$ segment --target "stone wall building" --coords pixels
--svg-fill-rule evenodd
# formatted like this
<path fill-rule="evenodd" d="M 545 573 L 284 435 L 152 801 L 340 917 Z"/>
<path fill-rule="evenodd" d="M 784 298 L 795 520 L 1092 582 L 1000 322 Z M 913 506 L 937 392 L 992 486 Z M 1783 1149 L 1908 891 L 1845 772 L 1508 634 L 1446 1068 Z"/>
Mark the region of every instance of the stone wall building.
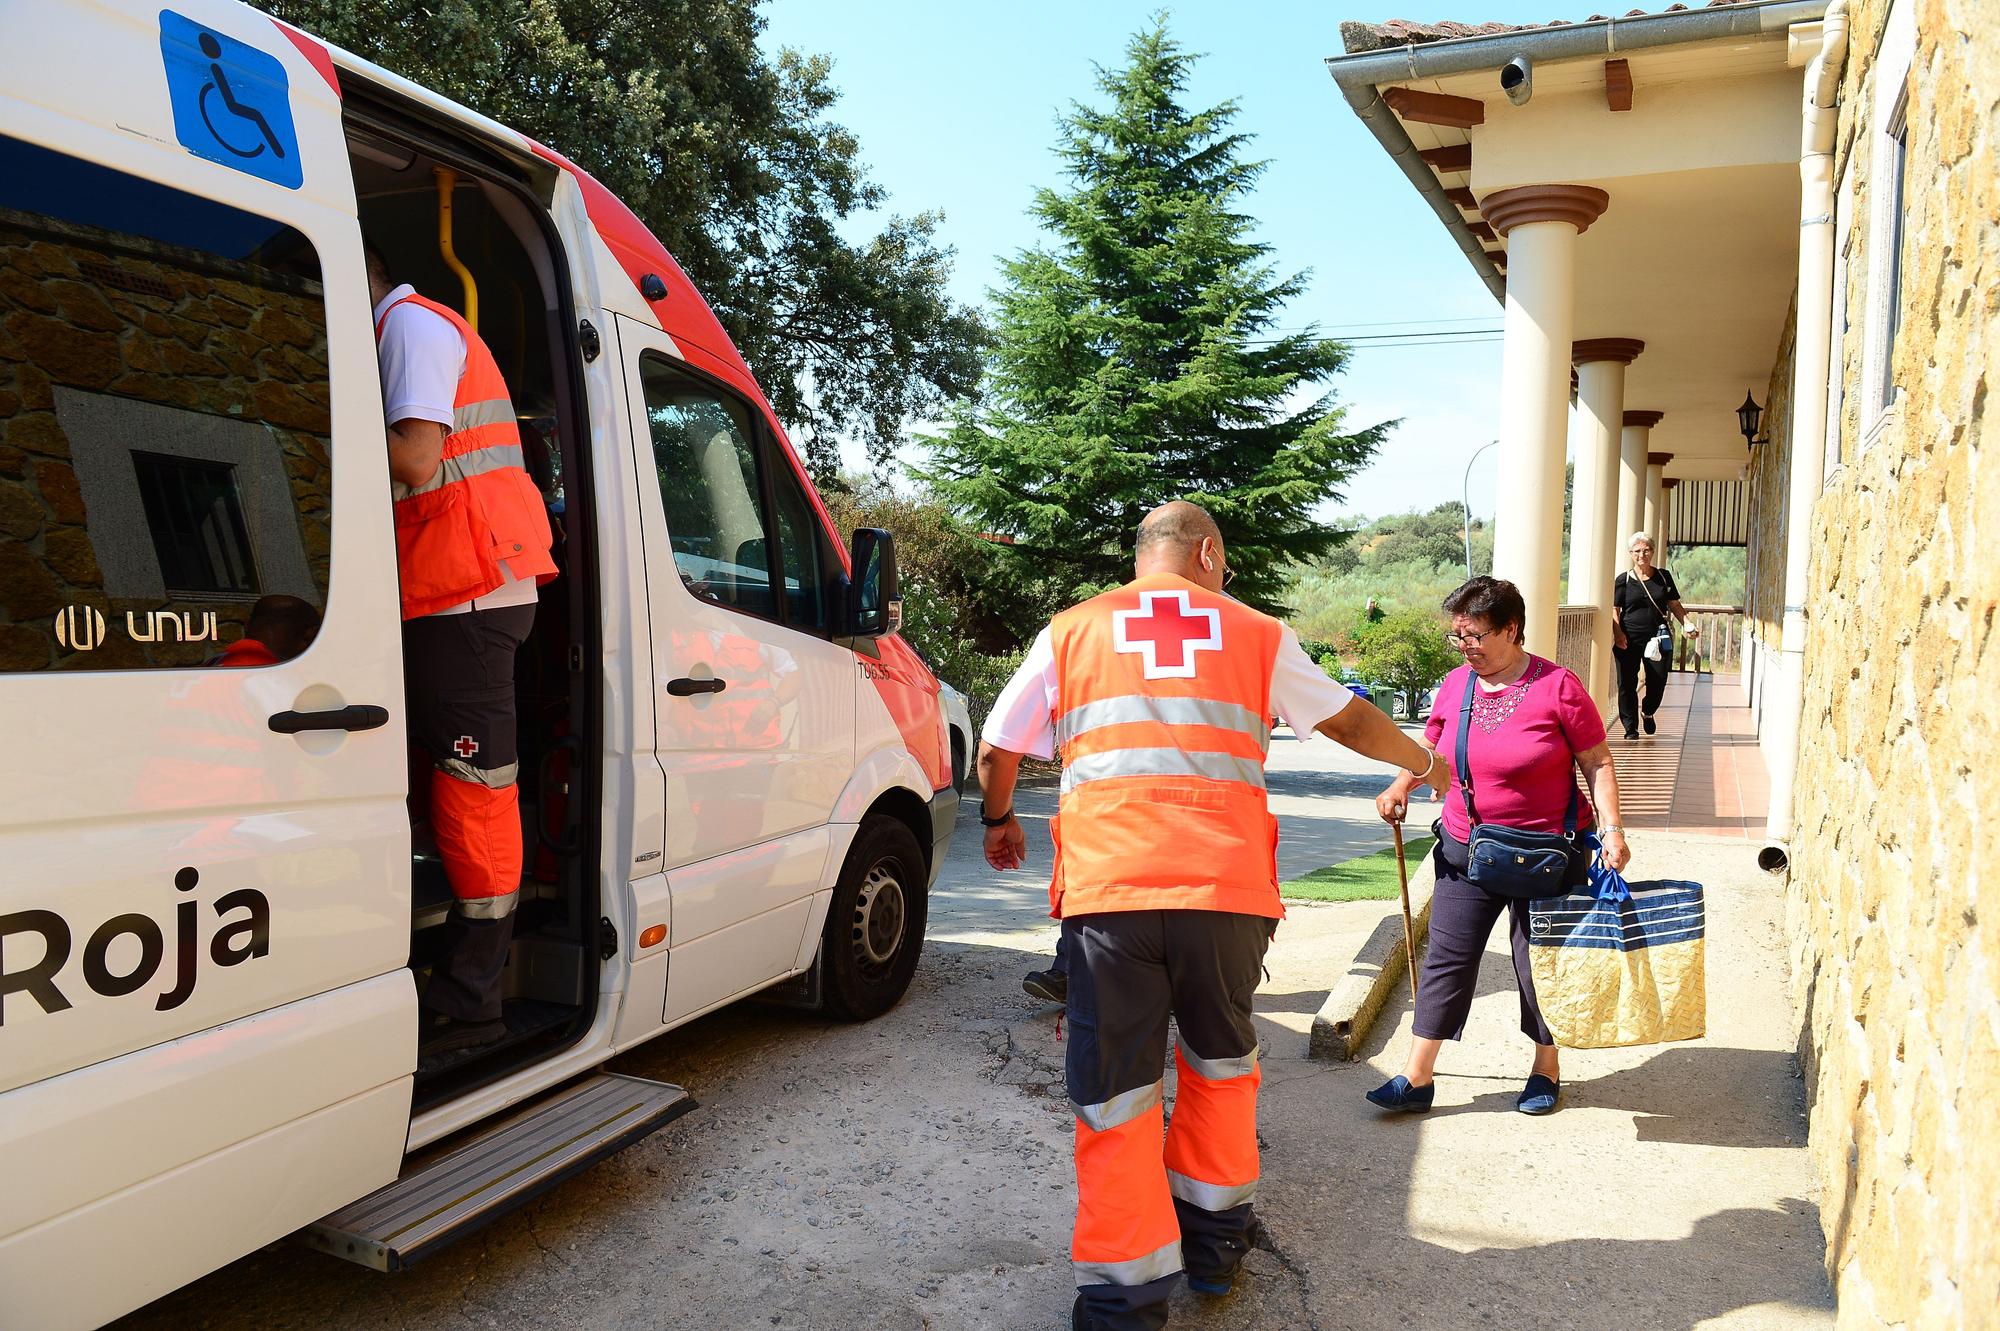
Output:
<path fill-rule="evenodd" d="M 1845 1325 L 1957 1327 L 2000 1324 L 2000 1129 L 2000 876 L 1983 873 L 1999 851 L 2000 651 L 1993 644 L 2000 575 L 1990 544 L 2000 533 L 2000 477 L 1987 457 L 1988 391 L 2000 378 L 2000 34 L 1973 0 L 1860 0 L 1851 11 L 1835 164 L 1839 229 L 1833 388 L 1838 403 L 1825 438 L 1793 440 L 1795 449 L 1825 449 L 1824 489 L 1812 506 L 1803 705 L 1789 840 L 1793 967 L 1828 1255 Z"/>
<path fill-rule="evenodd" d="M 1618 508 L 1579 482 L 1574 504 L 1601 506 L 1580 533 L 1628 528 L 1648 454 L 1673 478 L 1738 495 L 1748 562 L 1741 677 L 1772 783 L 1768 827 L 1741 851 L 1783 875 L 1798 1039 L 1828 1270 L 1843 1327 L 2000 1328 L 2000 905 L 1983 869 L 1996 858 L 2000 577 L 2000 476 L 1981 455 L 2000 349 L 2000 32 L 1978 0 L 1712 0 L 1708 7 L 1544 26 L 1403 23 L 1343 25 L 1347 54 L 1328 61 L 1343 96 L 1430 206 L 1507 312 L 1499 422 L 1503 467 L 1528 480 L 1500 502 L 1495 572 L 1521 582 L 1531 605 L 1559 600 L 1555 532 L 1566 447 L 1581 476 L 1620 466 Z M 1563 627 L 1608 613 L 1596 596 L 1618 555 L 1601 542 L 1573 553 Z M 1580 377 L 1575 421 L 1562 403 L 1570 361 Z M 1734 411 L 1747 390 L 1762 416 L 1741 430 Z M 1623 456 L 1609 426 L 1623 417 Z M 1575 578 L 1579 557 L 1600 581 Z"/>

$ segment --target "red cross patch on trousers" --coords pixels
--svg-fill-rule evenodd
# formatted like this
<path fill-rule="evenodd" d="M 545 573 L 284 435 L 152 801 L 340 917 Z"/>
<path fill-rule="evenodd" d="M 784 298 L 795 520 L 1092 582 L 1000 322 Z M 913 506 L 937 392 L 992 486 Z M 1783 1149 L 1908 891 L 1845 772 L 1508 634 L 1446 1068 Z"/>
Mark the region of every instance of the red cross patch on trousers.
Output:
<path fill-rule="evenodd" d="M 1213 608 L 1193 608 L 1185 590 L 1142 592 L 1140 609 L 1118 611 L 1113 614 L 1113 645 L 1118 652 L 1142 655 L 1145 678 L 1193 678 L 1197 652 L 1222 649 L 1221 613 Z"/>

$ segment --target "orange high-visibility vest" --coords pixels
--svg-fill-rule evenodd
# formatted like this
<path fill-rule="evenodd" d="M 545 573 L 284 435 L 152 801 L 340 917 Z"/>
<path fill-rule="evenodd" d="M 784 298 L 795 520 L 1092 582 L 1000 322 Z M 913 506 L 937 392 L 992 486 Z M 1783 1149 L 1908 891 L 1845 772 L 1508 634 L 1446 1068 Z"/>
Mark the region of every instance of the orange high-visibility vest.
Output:
<path fill-rule="evenodd" d="M 528 473 L 508 389 L 489 348 L 459 314 L 445 306 L 412 293 L 397 303 L 411 302 L 442 316 L 454 326 L 465 344 L 465 364 L 454 395 L 452 424 L 443 442 L 440 468 L 427 484 L 412 490 L 397 483 L 393 492 L 403 619 L 412 619 L 445 610 L 496 590 L 507 581 L 502 560 L 517 579 L 551 580 L 558 573 L 550 553 L 552 534 L 542 496 Z M 375 329 L 379 341 L 387 309 Z"/>
<path fill-rule="evenodd" d="M 1175 575 L 1152 575 L 1086 602 L 1054 618 L 1049 632 L 1059 680 L 1055 728 L 1063 769 L 1051 897 L 1058 916 L 1145 909 L 1204 909 L 1282 918 L 1276 880 L 1277 823 L 1268 810 L 1263 769 L 1269 742 L 1270 686 L 1283 628 L 1275 619 Z"/>

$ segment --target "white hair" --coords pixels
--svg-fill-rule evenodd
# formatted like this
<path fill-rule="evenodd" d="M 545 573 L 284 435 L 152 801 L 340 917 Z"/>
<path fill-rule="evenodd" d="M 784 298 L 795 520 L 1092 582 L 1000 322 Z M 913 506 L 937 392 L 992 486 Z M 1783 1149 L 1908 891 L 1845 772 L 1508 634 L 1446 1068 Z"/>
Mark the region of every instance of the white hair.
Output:
<path fill-rule="evenodd" d="M 1633 542 L 1643 540 L 1650 548 L 1655 546 L 1654 538 L 1649 532 L 1641 530 L 1633 532 L 1627 541 L 1628 548 Z"/>

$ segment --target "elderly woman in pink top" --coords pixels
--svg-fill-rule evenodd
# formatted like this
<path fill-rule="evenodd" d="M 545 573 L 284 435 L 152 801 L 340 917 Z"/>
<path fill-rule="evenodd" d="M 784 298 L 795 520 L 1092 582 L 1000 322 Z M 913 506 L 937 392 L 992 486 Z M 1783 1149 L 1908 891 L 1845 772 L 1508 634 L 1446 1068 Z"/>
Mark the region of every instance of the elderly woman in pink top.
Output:
<path fill-rule="evenodd" d="M 1584 773 L 1593 798 L 1579 801 L 1576 828 L 1593 830 L 1603 841 L 1605 862 L 1622 871 L 1630 856 L 1619 820 L 1619 794 L 1604 725 L 1583 683 L 1568 669 L 1525 651 L 1521 644 L 1526 606 L 1511 582 L 1481 576 L 1464 583 L 1442 602 L 1452 622 L 1447 637 L 1466 659 L 1438 688 L 1423 742 L 1444 760 L 1431 765 L 1450 772 L 1439 841 L 1433 853 L 1436 876 L 1428 947 L 1419 980 L 1412 1046 L 1402 1073 L 1366 1097 L 1381 1108 L 1397 1111 L 1426 1111 L 1434 1100 L 1433 1072 L 1444 1040 L 1462 1038 L 1488 936 L 1502 914 L 1508 915 L 1523 1032 L 1535 1043 L 1532 1070 L 1516 1106 L 1524 1113 L 1545 1114 L 1556 1108 L 1560 1083 L 1557 1049 L 1536 1003 L 1528 955 L 1528 901 L 1490 894 L 1464 877 L 1471 826 L 1457 772 L 1456 747 L 1468 673 L 1475 677 L 1468 755 L 1480 821 L 1534 831 L 1562 833 L 1577 767 Z M 1386 821 L 1402 822 L 1419 776 L 1405 772 L 1377 797 L 1377 810 Z"/>

